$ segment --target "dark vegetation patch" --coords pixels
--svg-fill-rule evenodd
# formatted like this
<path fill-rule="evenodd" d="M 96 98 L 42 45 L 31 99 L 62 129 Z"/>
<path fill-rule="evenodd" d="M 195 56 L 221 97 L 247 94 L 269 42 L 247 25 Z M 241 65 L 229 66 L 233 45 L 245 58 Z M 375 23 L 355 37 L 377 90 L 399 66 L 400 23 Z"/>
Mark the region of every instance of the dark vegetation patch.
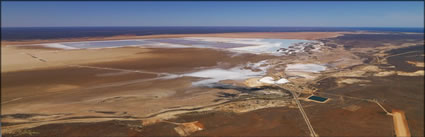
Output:
<path fill-rule="evenodd" d="M 423 57 L 424 51 L 424 45 L 419 45 L 415 46 L 408 47 L 404 48 L 396 49 L 386 52 L 389 53 L 391 55 L 396 55 L 387 58 L 389 64 L 393 65 L 395 66 L 397 70 L 412 72 L 425 69 L 422 67 L 416 67 L 415 65 L 407 63 L 407 61 L 422 62 L 424 62 L 424 55 Z"/>
<path fill-rule="evenodd" d="M 337 87 L 336 78 L 332 77 L 328 77 L 328 78 L 323 79 L 317 82 L 315 82 L 317 83 L 313 86 L 319 89 L 320 90 L 325 90 L 329 89 L 333 87 Z"/>
<path fill-rule="evenodd" d="M 331 39 L 319 39 L 321 40 L 317 40 L 319 41 L 323 43 L 324 43 L 324 45 L 332 48 L 336 48 L 337 46 L 337 44 L 333 44 Z"/>
<path fill-rule="evenodd" d="M 18 114 L 14 114 L 2 115 L 2 117 L 11 117 L 19 119 L 25 119 L 30 118 L 36 116 L 47 116 L 49 115 L 41 114 L 35 114 L 27 113 L 29 114 L 16 113 Z"/>
<path fill-rule="evenodd" d="M 210 86 L 211 88 L 224 89 L 233 89 L 238 91 L 242 93 L 250 93 L 256 91 L 263 90 L 266 88 L 264 87 L 256 87 L 252 88 L 240 86 L 236 86 L 228 84 L 215 84 Z M 225 94 L 224 96 L 226 96 Z"/>
<path fill-rule="evenodd" d="M 115 114 L 117 112 L 109 111 L 94 111 L 97 113 L 110 114 Z"/>
<path fill-rule="evenodd" d="M 337 48 L 337 45 L 335 44 L 325 44 L 325 46 L 328 46 L 332 48 Z"/>
<path fill-rule="evenodd" d="M 228 93 L 224 92 L 219 92 L 218 95 L 218 97 L 229 98 L 233 98 L 237 96 L 237 94 Z"/>
<path fill-rule="evenodd" d="M 404 43 L 415 42 L 422 42 L 424 39 L 424 34 L 404 34 L 393 33 L 389 34 L 348 34 L 334 38 L 327 39 L 341 45 L 344 45 L 345 49 L 358 48 L 371 48 L 375 47 L 386 46 L 383 44 L 388 44 L 399 45 Z"/>
<path fill-rule="evenodd" d="M 371 63 L 374 57 L 370 55 L 373 55 L 370 53 L 365 53 L 355 52 L 357 53 L 352 53 L 359 57 L 363 59 L 363 63 L 367 64 Z"/>
<path fill-rule="evenodd" d="M 102 116 L 80 116 L 76 117 L 70 117 L 58 119 L 59 120 L 64 120 L 79 119 L 87 119 L 102 118 L 136 118 L 138 117 L 128 116 L 110 116 L 106 117 Z"/>
<path fill-rule="evenodd" d="M 422 51 L 423 53 L 424 49 L 424 45 L 414 45 L 416 46 L 411 46 L 403 48 L 394 49 L 387 52 L 385 53 L 394 54 L 398 54 L 407 52 L 416 51 Z"/>
<path fill-rule="evenodd" d="M 1 122 L 1 126 L 11 126 L 15 125 L 24 124 L 33 123 L 31 122 L 13 122 L 15 123 L 7 122 Z"/>

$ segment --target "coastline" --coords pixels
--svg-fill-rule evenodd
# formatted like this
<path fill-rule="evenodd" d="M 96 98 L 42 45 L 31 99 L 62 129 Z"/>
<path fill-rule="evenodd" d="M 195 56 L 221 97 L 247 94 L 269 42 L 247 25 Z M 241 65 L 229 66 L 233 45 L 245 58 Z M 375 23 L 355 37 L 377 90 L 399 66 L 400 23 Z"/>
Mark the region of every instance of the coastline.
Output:
<path fill-rule="evenodd" d="M 6 41 L 2 40 L 2 46 L 9 45 L 17 45 L 34 44 L 47 43 L 70 42 L 75 42 L 94 41 L 117 40 L 143 39 L 160 38 L 170 38 L 193 37 L 217 37 L 240 38 L 267 38 L 290 39 L 298 39 L 313 40 L 317 39 L 326 38 L 336 37 L 345 34 L 358 33 L 360 32 L 241 32 L 239 33 L 222 33 L 200 34 L 165 34 L 155 35 L 135 36 L 121 35 L 123 36 L 101 37 L 77 38 L 64 39 L 46 40 L 33 40 L 11 41 Z"/>

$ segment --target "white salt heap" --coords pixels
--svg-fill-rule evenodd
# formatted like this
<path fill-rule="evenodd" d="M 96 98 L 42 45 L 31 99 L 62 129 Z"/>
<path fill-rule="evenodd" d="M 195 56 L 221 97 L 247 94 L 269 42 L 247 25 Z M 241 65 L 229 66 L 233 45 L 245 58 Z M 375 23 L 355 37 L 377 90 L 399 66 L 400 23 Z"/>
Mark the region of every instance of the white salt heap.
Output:
<path fill-rule="evenodd" d="M 258 81 L 266 84 L 282 84 L 290 82 L 286 79 L 284 78 L 278 79 L 280 80 L 275 81 L 274 78 L 270 77 L 267 76 L 267 77 L 262 78 Z"/>

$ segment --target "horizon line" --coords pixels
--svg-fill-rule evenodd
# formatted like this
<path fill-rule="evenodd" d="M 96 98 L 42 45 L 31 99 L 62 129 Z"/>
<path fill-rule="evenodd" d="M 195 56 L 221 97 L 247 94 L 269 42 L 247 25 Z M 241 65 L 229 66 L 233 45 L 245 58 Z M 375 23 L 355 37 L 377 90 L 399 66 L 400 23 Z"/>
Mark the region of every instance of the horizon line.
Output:
<path fill-rule="evenodd" d="M 425 28 L 424 26 L 420 27 L 383 27 L 379 26 L 375 27 L 367 26 L 355 26 L 357 27 L 351 26 L 9 26 L 7 27 L 1 26 L 1 28 L 59 28 L 84 27 L 265 27 L 276 28 L 280 27 L 299 28 Z"/>

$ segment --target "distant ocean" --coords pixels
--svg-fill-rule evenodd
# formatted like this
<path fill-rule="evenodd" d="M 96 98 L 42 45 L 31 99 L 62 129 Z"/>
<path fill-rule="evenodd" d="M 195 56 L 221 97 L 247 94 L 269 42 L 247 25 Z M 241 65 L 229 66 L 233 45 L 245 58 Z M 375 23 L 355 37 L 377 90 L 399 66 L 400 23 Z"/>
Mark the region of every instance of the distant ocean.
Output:
<path fill-rule="evenodd" d="M 18 40 L 43 39 L 72 38 L 95 37 L 104 37 L 122 35 L 138 35 L 140 36 L 144 35 L 165 34 L 194 34 L 217 33 L 244 32 L 324 32 L 347 31 L 363 31 L 386 32 L 418 32 L 423 33 L 425 28 L 386 28 L 360 27 L 356 28 L 340 27 L 23 27 L 21 28 L 1 28 L 1 36 L 2 40 L 11 40 L 9 41 Z"/>

